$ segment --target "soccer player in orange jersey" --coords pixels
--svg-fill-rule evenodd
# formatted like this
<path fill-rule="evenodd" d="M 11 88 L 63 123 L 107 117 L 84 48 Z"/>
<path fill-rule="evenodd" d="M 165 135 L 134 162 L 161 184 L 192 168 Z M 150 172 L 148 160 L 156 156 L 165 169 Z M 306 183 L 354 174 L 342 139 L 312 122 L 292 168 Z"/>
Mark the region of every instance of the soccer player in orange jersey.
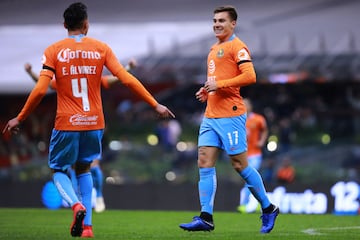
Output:
<path fill-rule="evenodd" d="M 253 107 L 250 99 L 243 99 L 247 109 L 246 130 L 247 139 L 247 143 L 248 151 L 247 149 L 248 163 L 249 165 L 257 170 L 259 170 L 261 166 L 262 160 L 262 149 L 266 142 L 268 135 L 268 129 L 266 119 L 260 114 L 253 112 Z M 246 185 L 240 192 L 240 205 L 239 203 L 238 211 L 242 213 L 253 212 L 256 210 L 256 207 L 254 208 L 248 206 L 249 201 L 250 197 L 250 191 Z"/>
<path fill-rule="evenodd" d="M 96 194 L 95 203 L 94 210 L 99 213 L 104 211 L 106 207 L 103 195 L 103 183 L 104 181 L 103 172 L 101 168 L 100 163 L 102 157 L 100 155 L 95 158 L 91 164 L 90 170 L 93 178 L 94 188 L 96 190 Z M 119 81 L 115 76 L 111 75 L 105 75 L 101 77 L 101 83 L 103 88 L 107 89 L 114 83 Z M 68 169 L 68 173 L 71 179 L 73 186 L 75 190 L 78 195 L 78 183 L 75 171 L 73 167 Z M 25 70 L 33 80 L 33 81 L 38 82 L 39 77 L 32 69 L 32 65 L 27 62 L 24 66 Z M 129 71 L 136 67 L 137 63 L 135 59 L 131 59 L 125 67 L 126 70 Z M 56 90 L 56 80 L 57 79 L 53 78 L 50 83 L 50 88 Z"/>
<path fill-rule="evenodd" d="M 204 117 L 199 129 L 198 146 L 198 153 L 199 181 L 198 186 L 201 209 L 200 215 L 194 217 L 191 222 L 180 224 L 180 228 L 190 231 L 209 231 L 214 230 L 213 214 L 214 202 L 217 184 L 215 166 L 220 151 L 224 150 L 229 155 L 233 167 L 245 181 L 250 190 L 262 206 L 262 220 L 261 233 L 269 233 L 273 228 L 280 209 L 269 201 L 262 179 L 258 171 L 249 165 L 247 160 L 246 121 L 246 107 L 240 94 L 240 87 L 256 83 L 256 76 L 249 50 L 245 44 L 234 33 L 237 21 L 237 12 L 233 6 L 224 6 L 214 9 L 213 26 L 214 34 L 218 41 L 211 47 L 207 60 L 207 79 L 203 87 L 198 90 L 195 97 L 202 102 L 207 102 Z"/>
<path fill-rule="evenodd" d="M 47 92 L 50 82 L 55 76 L 57 88 L 57 104 L 55 124 L 52 133 L 49 146 L 49 166 L 53 173 L 53 181 L 62 197 L 73 209 L 73 221 L 70 228 L 71 236 L 93 237 L 91 196 L 93 185 L 90 169 L 91 161 L 102 152 L 101 141 L 105 125 L 100 91 L 101 87 L 101 76 L 104 66 L 126 86 L 130 88 L 152 107 L 162 117 L 174 117 L 173 113 L 165 106 L 158 103 L 154 98 L 144 87 L 140 81 L 126 71 L 108 45 L 95 39 L 86 36 L 89 26 L 87 8 L 82 2 L 77 2 L 70 5 L 63 13 L 64 24 L 69 36 L 51 45 L 45 50 L 42 61 L 43 66 L 38 82 L 28 97 L 24 106 L 18 115 L 7 123 L 2 132 L 17 133 L 19 124 L 27 118 L 40 102 Z M 74 165 L 79 184 L 80 200 L 74 190 L 65 170 Z"/>

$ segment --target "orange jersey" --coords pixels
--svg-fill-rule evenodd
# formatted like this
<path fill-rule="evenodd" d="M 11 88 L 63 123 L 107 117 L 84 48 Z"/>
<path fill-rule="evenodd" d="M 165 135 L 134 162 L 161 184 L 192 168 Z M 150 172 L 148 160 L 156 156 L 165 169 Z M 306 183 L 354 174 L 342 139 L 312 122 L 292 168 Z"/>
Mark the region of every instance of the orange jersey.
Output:
<path fill-rule="evenodd" d="M 256 79 L 255 71 L 252 64 L 249 51 L 246 45 L 237 37 L 233 36 L 229 41 L 222 43 L 213 45 L 209 53 L 207 61 L 207 80 L 215 80 L 218 88 L 215 92 L 210 92 L 208 95 L 207 106 L 205 112 L 205 117 L 212 118 L 234 117 L 244 114 L 246 110 L 240 94 L 240 86 L 245 86 L 254 83 Z"/>
<path fill-rule="evenodd" d="M 222 43 L 213 45 L 209 53 L 207 61 L 207 81 L 216 80 L 217 90 L 208 94 L 207 106 L 205 112 L 205 117 L 210 118 L 219 118 L 239 116 L 245 113 L 246 109 L 240 94 L 240 87 L 255 83 L 256 77 L 254 69 L 251 60 L 248 48 L 239 38 L 233 36 L 229 41 Z"/>
<path fill-rule="evenodd" d="M 277 179 L 281 181 L 284 181 L 290 183 L 294 181 L 295 175 L 295 169 L 291 166 L 285 166 L 287 167 L 282 167 L 278 170 L 277 175 Z"/>
<path fill-rule="evenodd" d="M 248 114 L 246 122 L 247 141 L 248 149 L 248 156 L 259 154 L 261 154 L 261 149 L 258 145 L 258 143 L 260 139 L 262 131 L 264 131 L 267 127 L 266 121 L 264 117 L 262 115 L 255 113 L 251 112 L 253 113 Z"/>
<path fill-rule="evenodd" d="M 109 88 L 108 77 L 109 76 L 102 76 L 101 79 L 101 84 L 103 88 L 107 89 Z M 56 90 L 57 86 L 56 84 L 56 80 L 57 79 L 53 78 L 50 83 L 50 86 L 51 88 Z"/>
<path fill-rule="evenodd" d="M 104 66 L 125 85 L 135 92 L 152 107 L 156 107 L 157 102 L 152 96 L 137 79 L 126 71 L 108 45 L 92 38 L 81 35 L 66 38 L 51 45 L 45 51 L 43 57 L 43 70 L 41 71 L 39 81 L 31 93 L 24 107 L 17 117 L 19 121 L 24 120 L 39 102 L 55 74 L 57 97 L 57 110 L 54 129 L 58 130 L 75 131 L 103 129 L 105 126 L 102 104 L 101 93 L 101 76 Z"/>

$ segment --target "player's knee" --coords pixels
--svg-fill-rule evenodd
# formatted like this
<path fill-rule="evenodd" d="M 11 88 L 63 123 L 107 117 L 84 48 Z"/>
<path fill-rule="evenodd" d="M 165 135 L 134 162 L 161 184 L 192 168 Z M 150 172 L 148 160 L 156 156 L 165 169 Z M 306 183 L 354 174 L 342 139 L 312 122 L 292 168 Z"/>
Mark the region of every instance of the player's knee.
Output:
<path fill-rule="evenodd" d="M 247 160 L 245 159 L 240 155 L 235 155 L 237 156 L 232 156 L 230 157 L 232 165 L 236 172 L 240 172 L 248 166 Z"/>
<path fill-rule="evenodd" d="M 197 163 L 199 168 L 204 168 L 205 166 L 205 161 L 199 158 L 198 157 Z"/>
<path fill-rule="evenodd" d="M 100 160 L 96 160 L 98 159 L 94 160 L 93 161 L 91 164 L 91 168 L 100 166 Z"/>
<path fill-rule="evenodd" d="M 216 162 L 212 160 L 207 158 L 203 158 L 199 157 L 198 160 L 198 167 L 201 168 L 209 168 L 214 167 L 215 163 Z"/>
<path fill-rule="evenodd" d="M 245 168 L 240 165 L 238 166 L 233 164 L 233 167 L 235 171 L 239 173 L 240 172 Z"/>

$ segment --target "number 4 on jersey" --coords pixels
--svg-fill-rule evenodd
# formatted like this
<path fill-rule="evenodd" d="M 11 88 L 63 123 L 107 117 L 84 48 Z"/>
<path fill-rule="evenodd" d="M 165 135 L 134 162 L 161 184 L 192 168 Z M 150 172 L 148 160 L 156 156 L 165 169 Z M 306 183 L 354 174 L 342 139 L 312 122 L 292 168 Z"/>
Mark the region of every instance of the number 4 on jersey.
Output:
<path fill-rule="evenodd" d="M 88 95 L 88 90 L 87 79 L 85 78 L 80 78 L 80 82 L 79 79 L 75 78 L 76 79 L 72 79 L 72 88 L 73 96 L 82 99 L 83 110 L 87 112 L 88 111 L 90 111 L 90 107 Z M 79 89 L 79 84 L 80 86 L 80 92 Z"/>

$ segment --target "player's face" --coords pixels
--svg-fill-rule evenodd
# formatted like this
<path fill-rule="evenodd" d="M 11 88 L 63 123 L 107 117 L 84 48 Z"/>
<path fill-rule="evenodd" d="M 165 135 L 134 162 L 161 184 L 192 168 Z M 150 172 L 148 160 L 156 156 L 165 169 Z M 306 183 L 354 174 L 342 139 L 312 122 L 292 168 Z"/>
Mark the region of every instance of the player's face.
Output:
<path fill-rule="evenodd" d="M 221 42 L 225 41 L 229 38 L 230 38 L 234 31 L 235 25 L 236 25 L 236 21 L 231 20 L 229 15 L 228 12 L 221 12 L 214 14 L 213 23 L 213 30 L 215 34 L 215 35 L 219 40 Z"/>

